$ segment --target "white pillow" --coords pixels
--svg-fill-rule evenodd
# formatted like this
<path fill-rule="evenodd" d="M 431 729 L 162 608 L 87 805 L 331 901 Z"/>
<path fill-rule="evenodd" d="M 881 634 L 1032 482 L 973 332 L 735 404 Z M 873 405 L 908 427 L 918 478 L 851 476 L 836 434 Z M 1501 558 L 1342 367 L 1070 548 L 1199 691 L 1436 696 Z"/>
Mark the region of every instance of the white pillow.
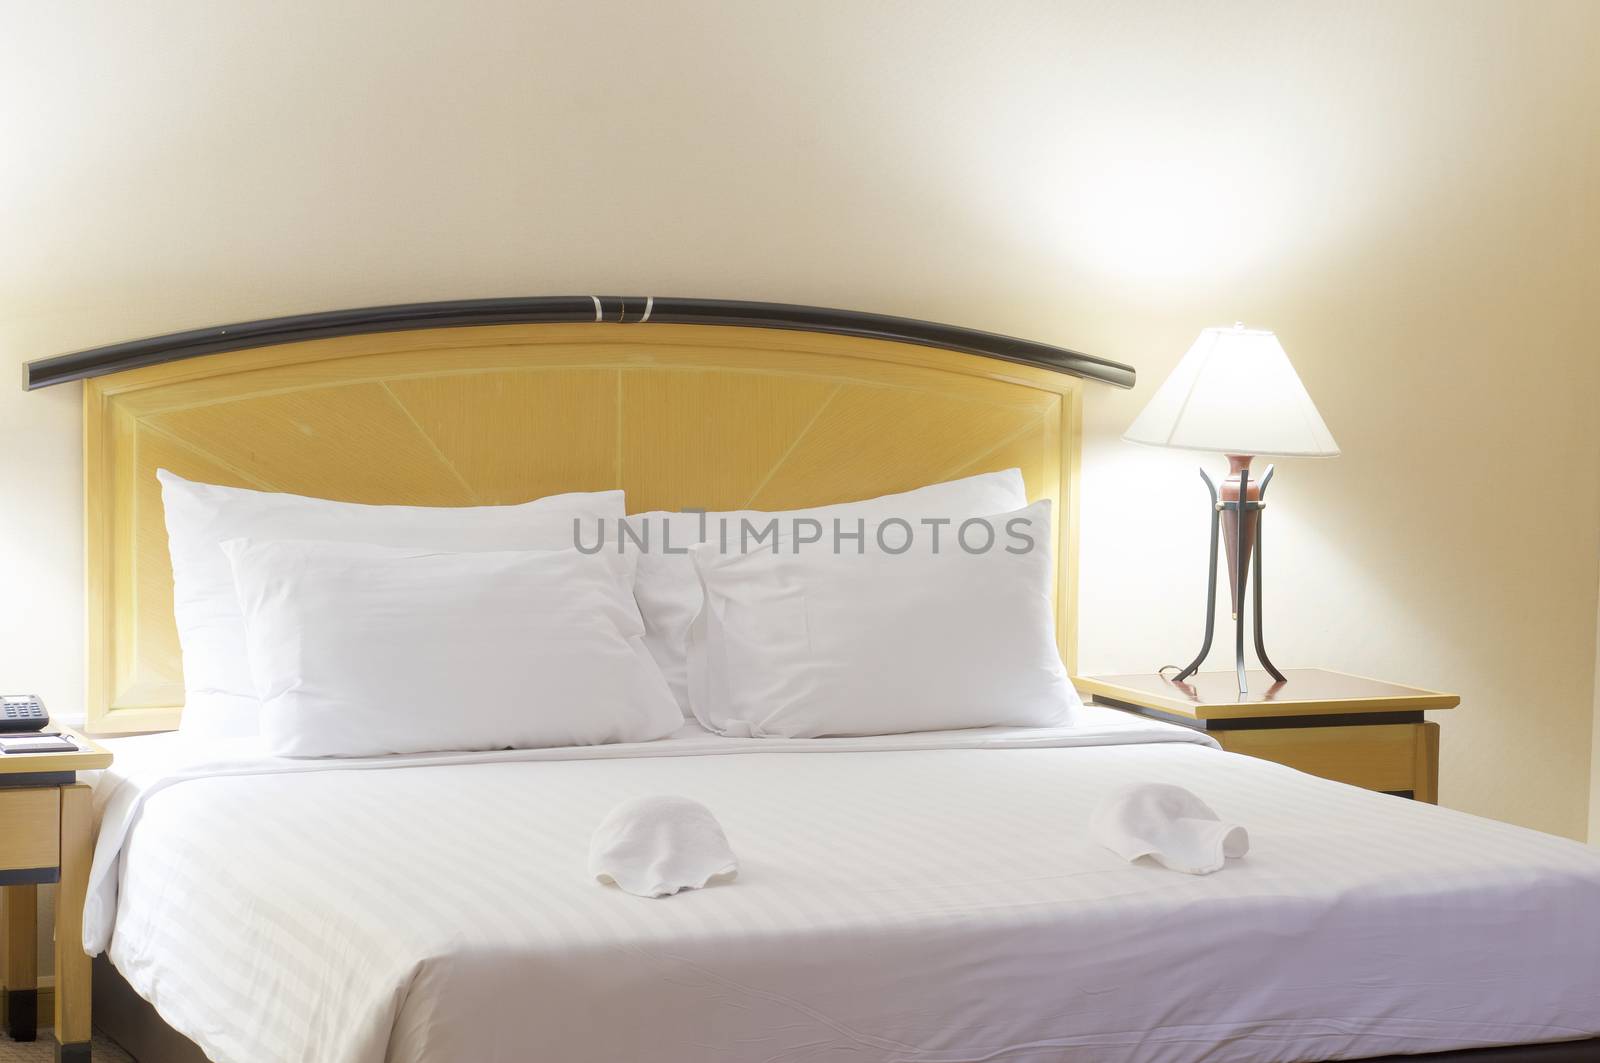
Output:
<path fill-rule="evenodd" d="M 682 725 L 681 715 L 642 642 L 643 628 L 631 591 L 632 559 L 577 551 L 450 553 L 349 543 L 242 540 L 221 544 L 234 573 L 261 711 L 261 736 L 268 751 L 284 756 L 357 756 L 424 751 L 564 746 L 652 740 L 666 736 Z"/>
<path fill-rule="evenodd" d="M 722 735 L 790 738 L 885 734 L 992 726 L 1049 726 L 1069 723 L 1079 704 L 1057 650 L 1051 601 L 1050 502 L 1042 501 L 1014 512 L 943 527 L 936 543 L 928 526 L 890 520 L 869 531 L 860 551 L 835 552 L 830 542 L 806 546 L 789 539 L 762 551 L 724 553 L 714 541 L 691 549 L 705 592 L 705 607 L 694 623 L 689 658 L 691 696 L 701 723 Z"/>
<path fill-rule="evenodd" d="M 249 670 L 240 611 L 232 574 L 219 543 L 234 538 L 346 541 L 464 551 L 564 549 L 574 546 L 574 520 L 582 520 L 586 533 L 598 517 L 620 519 L 625 509 L 622 491 L 556 495 L 519 505 L 447 508 L 366 505 L 190 482 L 163 469 L 159 471 L 174 581 L 174 611 L 182 653 L 186 698 L 180 731 L 222 736 L 256 734 L 259 708 Z"/>
<path fill-rule="evenodd" d="M 847 522 L 851 531 L 858 519 L 869 524 L 895 517 L 911 521 L 944 518 L 956 520 L 1008 511 L 1027 505 L 1026 491 L 1019 469 L 987 473 L 867 500 L 785 512 L 733 511 L 701 514 L 658 511 L 630 516 L 626 522 L 633 537 L 625 546 L 640 553 L 635 590 L 646 627 L 646 641 L 686 717 L 695 716 L 686 678 L 690 627 L 703 602 L 699 580 L 686 548 L 707 539 L 718 541 L 725 526 L 736 543 L 745 518 L 759 527 L 776 518 L 781 530 L 792 529 L 795 520 L 819 519 L 830 536 L 834 519 Z"/>

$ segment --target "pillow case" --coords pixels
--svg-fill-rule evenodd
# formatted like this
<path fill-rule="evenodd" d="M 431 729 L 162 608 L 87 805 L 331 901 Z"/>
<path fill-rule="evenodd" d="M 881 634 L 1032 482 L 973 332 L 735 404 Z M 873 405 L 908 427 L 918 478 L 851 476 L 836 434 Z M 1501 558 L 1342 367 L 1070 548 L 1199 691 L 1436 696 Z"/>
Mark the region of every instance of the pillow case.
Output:
<path fill-rule="evenodd" d="M 682 725 L 681 715 L 642 642 L 643 628 L 631 591 L 632 558 L 566 551 L 453 553 L 352 543 L 235 539 L 220 545 L 234 575 L 261 713 L 261 735 L 268 752 L 286 756 L 358 756 L 412 752 L 602 744 L 661 739 Z"/>
<path fill-rule="evenodd" d="M 556 550 L 574 546 L 574 520 L 587 524 L 599 517 L 621 518 L 625 508 L 622 491 L 557 495 L 519 505 L 456 508 L 365 505 L 192 482 L 158 469 L 174 579 L 174 612 L 182 655 L 186 700 L 179 730 L 218 736 L 256 734 L 259 705 L 249 671 L 240 611 L 229 563 L 219 547 L 223 541 L 240 537 L 363 542 L 394 546 L 419 546 L 453 551 Z"/>
<path fill-rule="evenodd" d="M 1049 726 L 1069 723 L 1080 703 L 1058 654 L 1050 592 L 1050 502 L 1042 501 L 1013 512 L 943 528 L 938 539 L 903 519 L 884 522 L 868 532 L 859 552 L 781 542 L 759 552 L 722 552 L 717 542 L 695 546 L 690 552 L 704 585 L 705 606 L 694 622 L 689 659 L 691 698 L 702 725 L 723 735 L 792 738 L 886 734 L 993 726 Z"/>
<path fill-rule="evenodd" d="M 700 582 L 686 548 L 707 538 L 718 541 L 725 526 L 736 541 L 745 518 L 760 527 L 776 518 L 779 528 L 791 528 L 796 520 L 820 520 L 825 534 L 832 535 L 834 519 L 846 522 L 852 531 L 857 520 L 872 523 L 895 517 L 914 522 L 944 518 L 957 520 L 1013 510 L 1028 504 L 1020 469 L 987 473 L 867 500 L 793 511 L 767 512 L 749 510 L 705 513 L 656 511 L 630 516 L 625 520 L 632 538 L 627 548 L 640 552 L 635 591 L 646 628 L 646 642 L 687 718 L 695 716 L 687 677 L 690 627 L 702 604 Z"/>

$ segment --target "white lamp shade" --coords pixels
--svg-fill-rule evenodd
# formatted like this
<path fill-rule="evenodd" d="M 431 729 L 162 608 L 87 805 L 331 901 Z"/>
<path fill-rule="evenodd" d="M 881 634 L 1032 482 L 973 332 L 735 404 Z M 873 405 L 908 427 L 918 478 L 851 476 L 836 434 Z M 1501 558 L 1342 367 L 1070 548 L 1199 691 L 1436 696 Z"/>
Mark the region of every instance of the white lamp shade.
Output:
<path fill-rule="evenodd" d="M 1240 455 L 1335 456 L 1340 450 L 1273 332 L 1235 327 L 1206 328 L 1122 437 L 1137 443 Z"/>

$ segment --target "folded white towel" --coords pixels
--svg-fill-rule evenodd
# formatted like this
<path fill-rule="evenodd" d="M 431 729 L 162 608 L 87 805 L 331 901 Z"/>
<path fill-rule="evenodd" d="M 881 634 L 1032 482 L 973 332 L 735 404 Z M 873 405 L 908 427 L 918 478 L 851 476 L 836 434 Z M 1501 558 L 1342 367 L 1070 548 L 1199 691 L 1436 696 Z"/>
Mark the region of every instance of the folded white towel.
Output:
<path fill-rule="evenodd" d="M 704 886 L 715 878 L 736 876 L 738 863 L 717 820 L 707 807 L 683 796 L 653 795 L 627 800 L 611 811 L 593 834 L 588 869 L 600 882 L 614 882 L 620 889 L 639 896 L 660 897 Z"/>
<path fill-rule="evenodd" d="M 1102 845 L 1131 862 L 1148 855 L 1168 869 L 1196 875 L 1209 874 L 1222 868 L 1226 858 L 1244 857 L 1250 845 L 1245 827 L 1221 821 L 1212 809 L 1186 788 L 1170 784 L 1142 783 L 1129 786 L 1103 798 L 1091 818 L 1091 836 Z"/>

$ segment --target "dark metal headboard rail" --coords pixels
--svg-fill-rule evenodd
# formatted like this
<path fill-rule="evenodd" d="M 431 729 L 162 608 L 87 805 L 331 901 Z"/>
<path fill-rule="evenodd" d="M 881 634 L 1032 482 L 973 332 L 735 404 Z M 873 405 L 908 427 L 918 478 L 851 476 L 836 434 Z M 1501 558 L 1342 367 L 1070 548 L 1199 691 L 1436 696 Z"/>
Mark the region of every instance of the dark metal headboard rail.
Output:
<path fill-rule="evenodd" d="M 287 316 L 140 339 L 32 361 L 25 365 L 24 387 L 28 390 L 212 354 L 345 335 L 473 325 L 592 322 L 697 324 L 757 327 L 841 334 L 936 347 L 1043 368 L 1124 388 L 1133 387 L 1136 370 L 1126 365 L 1064 348 L 946 324 L 852 311 L 762 302 L 631 296 L 549 296 L 414 303 Z"/>

